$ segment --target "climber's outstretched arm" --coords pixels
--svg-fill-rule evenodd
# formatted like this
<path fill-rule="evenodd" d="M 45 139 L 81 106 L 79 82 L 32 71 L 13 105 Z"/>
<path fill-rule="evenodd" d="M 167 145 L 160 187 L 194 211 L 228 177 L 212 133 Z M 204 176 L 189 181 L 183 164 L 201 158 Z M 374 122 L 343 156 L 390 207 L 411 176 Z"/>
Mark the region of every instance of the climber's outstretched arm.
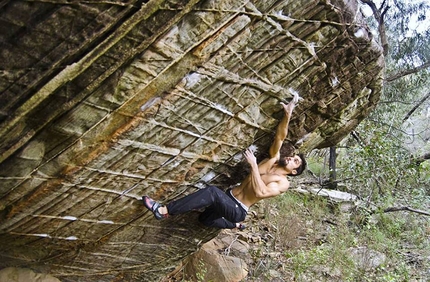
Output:
<path fill-rule="evenodd" d="M 279 124 L 277 128 L 276 134 L 273 142 L 269 150 L 270 159 L 271 158 L 275 158 L 277 161 L 279 158 L 279 152 L 283 142 L 287 136 L 288 132 L 288 128 L 291 116 L 294 109 L 297 103 L 299 98 L 298 94 L 294 94 L 293 100 L 288 103 L 287 105 L 281 102 L 282 107 L 283 106 L 285 114 L 283 118 Z"/>

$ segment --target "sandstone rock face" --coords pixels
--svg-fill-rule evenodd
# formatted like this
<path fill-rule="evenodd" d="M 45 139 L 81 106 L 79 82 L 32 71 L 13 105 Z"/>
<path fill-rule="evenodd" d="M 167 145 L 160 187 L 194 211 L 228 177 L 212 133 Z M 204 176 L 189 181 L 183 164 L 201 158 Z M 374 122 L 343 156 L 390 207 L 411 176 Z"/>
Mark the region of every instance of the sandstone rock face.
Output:
<path fill-rule="evenodd" d="M 231 250 L 237 252 L 242 251 L 236 245 L 243 248 L 246 243 L 231 237 L 232 236 L 222 236 L 226 239 L 229 239 L 227 245 L 222 241 L 216 238 L 206 243 L 195 253 L 187 258 L 185 263 L 184 272 L 185 281 L 215 281 L 236 282 L 241 281 L 248 275 L 248 268 L 246 262 L 242 259 L 229 254 Z M 224 252 L 228 249 L 228 253 Z"/>
<path fill-rule="evenodd" d="M 60 280 L 56 278 L 46 274 L 36 273 L 29 269 L 25 269 L 10 267 L 8 267 L 1 270 L 0 271 L 0 281 L 5 282 L 60 282 Z"/>
<path fill-rule="evenodd" d="M 291 119 L 289 140 L 304 152 L 334 144 L 351 131 L 374 107 L 381 93 L 383 61 L 382 53 L 361 18 L 356 1 L 319 1 L 315 0 L 279 1 L 210 0 L 174 1 L 163 0 L 85 1 L 5 1 L 0 4 L 1 31 L 0 122 L 0 267 L 27 267 L 52 274 L 64 281 L 155 281 L 169 272 L 187 255 L 215 236 L 218 231 L 199 226 L 193 213 L 158 222 L 139 203 L 140 196 L 147 193 L 158 200 L 168 201 L 199 189 L 198 182 L 220 184 L 242 180 L 233 172 L 242 162 L 241 152 L 253 143 L 261 155 L 267 149 L 282 113 L 279 102 L 289 100 L 295 91 L 303 98 Z"/>

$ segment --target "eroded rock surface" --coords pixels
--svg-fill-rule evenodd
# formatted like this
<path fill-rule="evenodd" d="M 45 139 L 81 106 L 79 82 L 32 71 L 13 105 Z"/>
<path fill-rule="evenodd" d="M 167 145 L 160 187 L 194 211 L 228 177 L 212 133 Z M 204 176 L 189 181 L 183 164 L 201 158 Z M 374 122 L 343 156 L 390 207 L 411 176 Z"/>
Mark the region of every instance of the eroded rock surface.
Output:
<path fill-rule="evenodd" d="M 282 113 L 279 101 L 289 101 L 293 92 L 298 92 L 303 99 L 295 111 L 291 122 L 289 140 L 304 152 L 334 144 L 351 131 L 375 106 L 381 91 L 382 53 L 364 23 L 355 1 L 270 1 L 215 0 L 209 1 L 71 1 L 14 1 L 1 2 L 0 72 L 0 267 L 27 267 L 52 274 L 64 281 L 155 281 L 171 271 L 183 258 L 216 235 L 218 231 L 199 226 L 194 213 L 158 222 L 139 204 L 140 195 L 147 194 L 161 201 L 168 201 L 198 189 L 201 182 L 220 184 L 241 181 L 235 169 L 242 164 L 242 151 L 254 143 L 259 155 L 267 149 Z"/>
<path fill-rule="evenodd" d="M 60 280 L 56 278 L 46 274 L 36 273 L 33 271 L 29 269 L 25 269 L 10 267 L 8 267 L 1 270 L 0 271 L 0 281 L 5 282 L 61 282 Z"/>

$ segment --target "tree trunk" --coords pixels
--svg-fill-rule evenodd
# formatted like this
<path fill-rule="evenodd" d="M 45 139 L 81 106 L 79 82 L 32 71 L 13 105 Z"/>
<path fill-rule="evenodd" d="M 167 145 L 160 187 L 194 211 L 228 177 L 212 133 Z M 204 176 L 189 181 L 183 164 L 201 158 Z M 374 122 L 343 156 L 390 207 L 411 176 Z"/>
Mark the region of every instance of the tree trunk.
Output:
<path fill-rule="evenodd" d="M 332 146 L 331 148 L 330 146 L 329 165 L 329 186 L 331 189 L 335 189 L 337 188 L 336 175 L 336 146 Z"/>

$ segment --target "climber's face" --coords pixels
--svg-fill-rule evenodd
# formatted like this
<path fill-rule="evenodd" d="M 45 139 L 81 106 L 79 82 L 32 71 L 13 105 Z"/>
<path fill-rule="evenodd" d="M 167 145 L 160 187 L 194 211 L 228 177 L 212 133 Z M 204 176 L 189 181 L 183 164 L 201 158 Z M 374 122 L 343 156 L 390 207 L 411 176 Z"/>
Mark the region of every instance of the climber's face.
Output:
<path fill-rule="evenodd" d="M 302 164 L 302 160 L 297 154 L 296 156 L 290 157 L 285 157 L 280 159 L 278 163 L 278 165 L 284 167 L 289 173 L 293 175 L 297 174 L 297 170 L 296 169 L 300 167 Z"/>

